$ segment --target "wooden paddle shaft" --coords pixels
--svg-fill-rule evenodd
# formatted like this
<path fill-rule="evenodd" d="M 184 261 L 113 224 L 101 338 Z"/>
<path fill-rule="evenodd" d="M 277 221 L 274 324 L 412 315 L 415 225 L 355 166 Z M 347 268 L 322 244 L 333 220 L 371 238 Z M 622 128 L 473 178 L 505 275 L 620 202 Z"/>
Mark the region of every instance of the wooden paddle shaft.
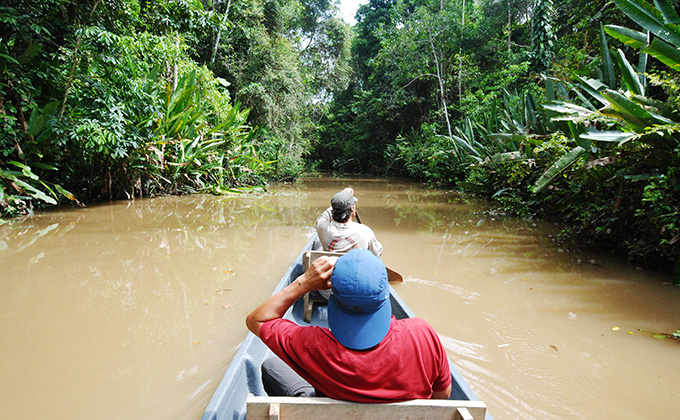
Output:
<path fill-rule="evenodd" d="M 355 208 L 355 216 L 357 220 L 358 223 L 362 224 L 362 222 L 360 217 L 357 211 L 356 210 L 356 206 Z"/>

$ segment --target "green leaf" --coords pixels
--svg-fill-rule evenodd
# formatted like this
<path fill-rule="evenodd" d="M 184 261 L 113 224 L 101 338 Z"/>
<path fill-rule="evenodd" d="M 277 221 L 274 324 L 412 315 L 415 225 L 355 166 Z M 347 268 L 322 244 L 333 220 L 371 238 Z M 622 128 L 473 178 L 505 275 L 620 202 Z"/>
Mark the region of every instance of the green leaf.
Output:
<path fill-rule="evenodd" d="M 32 111 L 28 123 L 28 134 L 32 136 L 37 136 L 42 131 L 45 121 L 45 119 L 41 113 L 38 107 L 34 107 Z"/>
<path fill-rule="evenodd" d="M 516 161 L 521 160 L 527 160 L 527 157 L 519 151 L 514 151 L 512 152 L 508 152 L 498 153 L 491 156 L 490 160 L 494 162 Z"/>
<path fill-rule="evenodd" d="M 671 44 L 680 48 L 680 32 L 677 28 L 666 24 L 662 12 L 647 3 L 643 0 L 612 0 L 626 15 L 638 24 Z"/>
<path fill-rule="evenodd" d="M 608 100 L 612 108 L 619 113 L 619 117 L 623 119 L 628 123 L 640 127 L 645 127 L 651 124 L 653 118 L 651 114 L 641 106 L 631 101 L 623 95 L 615 91 L 608 90 L 603 94 Z M 606 110 L 600 110 L 603 114 L 607 115 Z"/>
<path fill-rule="evenodd" d="M 533 193 L 538 193 L 545 189 L 559 173 L 565 170 L 576 162 L 577 162 L 580 157 L 587 153 L 587 150 L 579 146 L 570 151 L 547 169 L 536 182 L 533 187 Z"/>
<path fill-rule="evenodd" d="M 621 143 L 625 142 L 635 137 L 636 135 L 635 133 L 615 131 L 600 132 L 596 131 L 592 131 L 581 135 L 582 138 L 591 140 L 596 141 L 608 142 Z"/>
<path fill-rule="evenodd" d="M 616 80 L 612 61 L 610 53 L 602 24 L 600 24 L 600 40 L 601 46 L 602 64 L 602 68 L 603 78 L 606 84 L 611 88 L 616 88 Z"/>
<path fill-rule="evenodd" d="M 26 49 L 22 55 L 18 57 L 18 61 L 22 64 L 26 64 L 28 62 L 37 55 L 42 48 L 42 44 L 33 44 L 26 48 Z"/>
<path fill-rule="evenodd" d="M 519 142 L 523 141 L 527 139 L 527 135 L 522 135 L 510 133 L 490 133 L 488 137 L 504 140 Z"/>
<path fill-rule="evenodd" d="M 639 95 L 643 95 L 644 94 L 642 85 L 639 78 L 637 74 L 626 58 L 622 50 L 618 49 L 618 53 L 617 58 L 618 66 L 624 82 L 627 88 L 631 93 Z"/>
<path fill-rule="evenodd" d="M 648 38 L 645 33 L 628 28 L 615 25 L 607 25 L 604 29 L 609 35 L 618 40 L 636 49 L 640 49 L 645 47 L 648 42 Z"/>
<path fill-rule="evenodd" d="M 544 128 L 541 123 L 537 109 L 539 106 L 535 97 L 531 92 L 527 92 L 526 94 L 525 111 L 527 123 L 528 123 L 534 133 L 544 133 Z"/>
<path fill-rule="evenodd" d="M 55 205 L 58 203 L 54 198 L 47 195 L 33 186 L 21 180 L 15 180 L 16 184 L 22 187 L 28 194 L 34 198 L 41 200 L 49 204 Z"/>
<path fill-rule="evenodd" d="M 544 77 L 545 81 L 545 88 L 546 98 L 548 101 L 552 101 L 556 100 L 556 96 L 555 89 L 553 82 L 553 79 L 549 77 Z"/>
<path fill-rule="evenodd" d="M 643 88 L 643 92 L 647 92 L 648 83 L 647 80 L 647 76 L 645 75 L 647 68 L 647 64 L 649 55 L 644 52 L 640 52 L 639 57 L 638 65 L 636 70 L 639 75 L 640 82 Z M 649 34 L 649 32 L 646 33 Z"/>
<path fill-rule="evenodd" d="M 543 107 L 549 110 L 555 111 L 560 114 L 564 114 L 581 119 L 590 117 L 594 112 L 588 109 L 572 103 L 566 102 L 553 102 L 555 103 L 544 104 Z M 568 120 L 574 118 L 553 118 L 553 120 Z"/>
<path fill-rule="evenodd" d="M 463 149 L 467 151 L 471 156 L 481 158 L 481 157 L 478 151 L 474 148 L 464 139 L 458 136 L 454 135 L 452 135 L 452 140 L 457 144 Z"/>
<path fill-rule="evenodd" d="M 680 25 L 680 18 L 674 8 L 665 0 L 654 0 L 655 6 L 661 11 L 665 21 L 668 23 L 675 25 Z"/>
<path fill-rule="evenodd" d="M 74 201 L 78 202 L 77 198 L 70 192 L 66 190 L 59 184 L 55 184 L 55 187 L 62 195 L 71 200 Z"/>
<path fill-rule="evenodd" d="M 603 97 L 600 91 L 606 89 L 607 86 L 598 80 L 594 79 L 586 79 L 581 76 L 576 76 L 577 80 L 580 81 L 579 86 L 594 98 L 600 102 L 604 105 L 609 105 L 608 101 Z"/>
<path fill-rule="evenodd" d="M 568 124 L 572 137 L 578 146 L 586 150 L 590 149 L 592 145 L 591 142 L 581 136 L 586 131 L 582 124 L 576 125 L 573 121 L 569 121 Z"/>
<path fill-rule="evenodd" d="M 655 38 L 649 46 L 641 51 L 653 56 L 663 63 L 675 70 L 680 72 L 680 51 L 667 43 L 657 38 Z"/>

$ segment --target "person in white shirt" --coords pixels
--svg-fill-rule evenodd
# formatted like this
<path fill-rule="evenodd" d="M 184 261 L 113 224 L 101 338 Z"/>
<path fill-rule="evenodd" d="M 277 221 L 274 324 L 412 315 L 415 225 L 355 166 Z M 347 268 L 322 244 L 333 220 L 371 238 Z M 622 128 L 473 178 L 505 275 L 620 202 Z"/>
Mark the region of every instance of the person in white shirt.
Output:
<path fill-rule="evenodd" d="M 383 251 L 382 245 L 377 239 L 372 229 L 366 225 L 352 221 L 356 214 L 356 208 L 355 204 L 358 200 L 354 197 L 352 188 L 346 188 L 333 196 L 330 207 L 325 210 L 316 220 L 316 229 L 320 243 L 325 251 L 346 252 L 354 248 L 367 249 L 377 256 L 381 256 Z"/>

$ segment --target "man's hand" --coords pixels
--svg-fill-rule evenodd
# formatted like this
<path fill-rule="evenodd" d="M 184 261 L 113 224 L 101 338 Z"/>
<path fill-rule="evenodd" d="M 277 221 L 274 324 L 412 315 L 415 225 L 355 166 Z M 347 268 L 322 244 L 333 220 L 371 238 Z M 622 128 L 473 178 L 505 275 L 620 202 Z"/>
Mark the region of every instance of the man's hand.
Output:
<path fill-rule="evenodd" d="M 312 263 L 306 272 L 299 276 L 296 280 L 261 304 L 246 317 L 246 324 L 249 330 L 260 338 L 260 329 L 265 322 L 283 317 L 285 313 L 292 304 L 306 293 L 313 290 L 329 289 L 331 287 L 330 280 L 333 268 L 338 257 L 326 257 L 324 256 L 317 259 Z"/>
<path fill-rule="evenodd" d="M 334 257 L 322 256 L 313 261 L 307 271 L 297 278 L 295 282 L 299 282 L 301 288 L 306 291 L 301 294 L 303 294 L 309 291 L 331 289 L 331 284 L 330 279 L 336 260 L 337 262 L 338 257 Z"/>

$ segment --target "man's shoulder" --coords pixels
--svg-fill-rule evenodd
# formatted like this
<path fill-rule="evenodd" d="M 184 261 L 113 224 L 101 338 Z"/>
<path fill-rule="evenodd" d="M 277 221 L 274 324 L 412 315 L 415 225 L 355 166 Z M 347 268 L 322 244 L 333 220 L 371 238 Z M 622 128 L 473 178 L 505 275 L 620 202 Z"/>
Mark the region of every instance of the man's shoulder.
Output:
<path fill-rule="evenodd" d="M 428 322 L 421 318 L 415 317 L 410 317 L 412 318 L 407 318 L 396 320 L 395 326 L 400 330 L 413 332 L 421 334 L 436 334 L 433 328 Z"/>
<path fill-rule="evenodd" d="M 432 330 L 432 326 L 426 322 L 423 318 L 414 317 L 412 318 L 405 318 L 396 320 L 396 325 L 400 328 L 412 329 L 419 330 Z"/>
<path fill-rule="evenodd" d="M 397 323 L 400 324 L 404 325 L 413 326 L 423 325 L 429 327 L 427 328 L 431 328 L 431 326 L 424 319 L 417 317 L 408 317 L 410 318 L 405 318 L 396 320 Z"/>

